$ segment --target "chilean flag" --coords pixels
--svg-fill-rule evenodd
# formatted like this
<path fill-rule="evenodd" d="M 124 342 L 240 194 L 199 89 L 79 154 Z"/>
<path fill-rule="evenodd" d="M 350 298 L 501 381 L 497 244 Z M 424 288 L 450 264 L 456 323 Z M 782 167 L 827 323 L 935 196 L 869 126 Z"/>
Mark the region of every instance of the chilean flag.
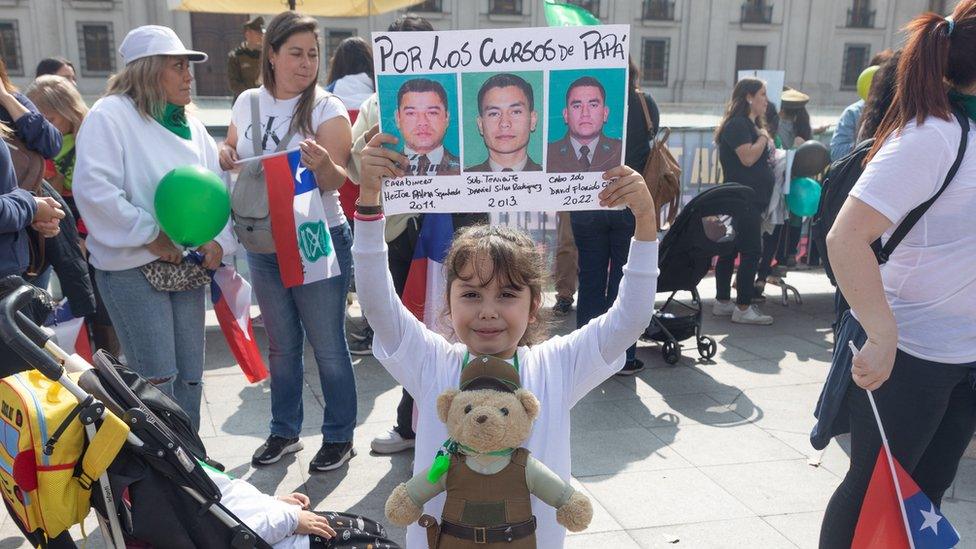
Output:
<path fill-rule="evenodd" d="M 897 487 L 902 495 L 900 499 L 883 447 L 881 449 L 862 506 L 851 549 L 883 548 L 888 549 L 913 548 L 918 549 L 944 549 L 955 547 L 960 541 L 959 534 L 908 474 L 896 459 L 892 458 L 897 475 Z M 906 532 L 906 519 L 908 529 L 911 533 L 911 540 Z"/>
<path fill-rule="evenodd" d="M 268 192 L 272 234 L 283 285 L 288 288 L 323 280 L 340 274 L 340 269 L 331 239 L 320 193 L 313 173 L 301 163 L 299 149 L 287 153 L 268 156 L 262 160 Z"/>
<path fill-rule="evenodd" d="M 439 321 L 445 300 L 446 280 L 443 270 L 443 265 L 453 237 L 454 228 L 451 214 L 439 213 L 430 213 L 423 216 L 422 223 L 402 297 L 402 301 L 409 311 L 427 326 L 438 332 Z"/>
<path fill-rule="evenodd" d="M 64 299 L 48 317 L 44 325 L 54 331 L 58 346 L 69 354 L 77 354 L 90 363 L 92 362 L 92 348 L 84 318 L 75 318 L 66 299 Z"/>
<path fill-rule="evenodd" d="M 250 319 L 251 285 L 230 266 L 222 265 L 212 274 L 211 291 L 212 301 L 219 325 L 231 351 L 249 382 L 255 383 L 268 377 L 268 372 L 255 339 Z"/>

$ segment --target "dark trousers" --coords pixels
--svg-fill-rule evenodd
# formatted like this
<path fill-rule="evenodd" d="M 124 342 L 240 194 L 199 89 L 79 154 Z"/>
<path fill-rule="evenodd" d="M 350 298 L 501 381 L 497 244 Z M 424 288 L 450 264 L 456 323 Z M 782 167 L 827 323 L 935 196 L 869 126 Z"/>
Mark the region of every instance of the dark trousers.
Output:
<path fill-rule="evenodd" d="M 960 460 L 976 429 L 976 391 L 973 386 L 975 364 L 967 365 L 940 364 L 913 357 L 898 350 L 891 377 L 873 393 L 893 455 L 936 506 L 940 505 L 943 495 L 954 479 Z M 845 398 L 850 420 L 851 434 L 851 468 L 830 500 L 824 516 L 820 538 L 820 547 L 825 549 L 850 548 L 864 498 L 881 446 L 880 434 L 865 391 L 851 382 Z"/>
<path fill-rule="evenodd" d="M 424 216 L 418 216 L 410 219 L 406 229 L 392 241 L 388 243 L 388 263 L 397 296 L 402 296 L 413 259 L 414 252 Z M 401 399 L 397 407 L 397 420 L 394 429 L 400 436 L 406 439 L 412 439 L 416 437 L 412 427 L 412 420 L 414 401 L 404 388 Z M 472 225 L 488 223 L 489 219 L 488 214 L 452 214 L 452 219 L 455 230 Z"/>
<path fill-rule="evenodd" d="M 751 305 L 754 292 L 754 283 L 762 250 L 761 218 L 758 213 L 762 209 L 755 209 L 759 206 L 753 206 L 750 210 L 737 217 L 733 221 L 733 227 L 735 231 L 734 244 L 735 248 L 731 254 L 719 257 L 715 269 L 716 291 L 716 299 L 724 301 L 731 299 L 731 282 L 736 256 L 740 257 L 736 280 L 736 304 L 741 305 Z"/>
<path fill-rule="evenodd" d="M 762 252 L 757 271 L 757 281 L 761 282 L 765 282 L 766 277 L 771 273 L 773 260 L 777 253 L 783 233 L 784 224 L 776 225 L 772 233 L 762 235 Z"/>
<path fill-rule="evenodd" d="M 578 278 L 577 327 L 582 327 L 592 319 L 604 314 L 616 299 L 622 275 L 622 269 L 628 258 L 630 243 L 635 231 L 635 219 L 629 209 L 619 210 L 571 211 L 571 222 L 574 238 L 578 251 Z M 626 361 L 634 361 L 636 352 L 636 344 L 627 349 Z"/>

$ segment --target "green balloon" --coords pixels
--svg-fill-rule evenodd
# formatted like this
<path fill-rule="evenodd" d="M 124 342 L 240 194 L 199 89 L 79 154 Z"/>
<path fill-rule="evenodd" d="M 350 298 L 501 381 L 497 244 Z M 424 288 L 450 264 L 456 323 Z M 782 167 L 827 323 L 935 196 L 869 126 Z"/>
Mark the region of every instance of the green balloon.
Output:
<path fill-rule="evenodd" d="M 212 240 L 225 227 L 230 215 L 230 197 L 224 182 L 213 172 L 201 166 L 188 165 L 176 168 L 169 172 L 160 180 L 155 193 L 154 204 L 157 220 L 162 229 L 173 242 L 188 247 L 196 247 Z"/>
<path fill-rule="evenodd" d="M 867 100 L 870 88 L 875 74 L 880 67 L 877 65 L 873 65 L 864 69 L 860 74 L 857 80 L 856 87 L 858 95 L 862 100 Z"/>
<path fill-rule="evenodd" d="M 797 216 L 806 217 L 814 215 L 817 211 L 819 205 L 821 194 L 821 184 L 814 179 L 807 177 L 793 179 L 790 184 L 790 192 L 786 198 L 787 205 L 790 211 Z"/>

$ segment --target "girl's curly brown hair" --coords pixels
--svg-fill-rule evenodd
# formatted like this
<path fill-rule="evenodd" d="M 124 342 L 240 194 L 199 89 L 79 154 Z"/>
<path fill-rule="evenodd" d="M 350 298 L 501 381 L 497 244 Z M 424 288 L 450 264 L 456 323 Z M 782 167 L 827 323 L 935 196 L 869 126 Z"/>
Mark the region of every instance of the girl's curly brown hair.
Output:
<path fill-rule="evenodd" d="M 452 285 L 458 279 L 468 281 L 476 275 L 465 277 L 461 275 L 466 266 L 485 260 L 492 268 L 486 279 L 479 280 L 480 284 L 487 285 L 497 277 L 504 283 L 519 289 L 527 287 L 530 291 L 532 303 L 530 313 L 536 316 L 536 322 L 529 324 L 525 333 L 519 341 L 518 346 L 539 344 L 548 337 L 548 323 L 541 306 L 543 289 L 548 279 L 545 261 L 536 244 L 526 233 L 512 228 L 483 225 L 476 225 L 462 228 L 456 233 L 445 262 L 447 285 L 447 296 L 446 314 L 450 314 L 450 293 Z"/>

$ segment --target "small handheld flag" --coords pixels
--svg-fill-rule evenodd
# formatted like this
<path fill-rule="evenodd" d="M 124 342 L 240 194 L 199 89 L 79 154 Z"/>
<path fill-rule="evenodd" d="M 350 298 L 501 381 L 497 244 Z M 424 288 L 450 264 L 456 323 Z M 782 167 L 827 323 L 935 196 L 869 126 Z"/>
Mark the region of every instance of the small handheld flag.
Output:
<path fill-rule="evenodd" d="M 285 154 L 271 155 L 262 158 L 268 193 L 272 233 L 283 285 L 288 288 L 327 279 L 340 274 L 340 268 L 331 238 L 321 196 L 313 172 L 301 163 L 301 152 L 296 149 Z"/>
<path fill-rule="evenodd" d="M 893 456 L 880 417 L 872 392 L 866 392 L 881 435 L 882 445 L 864 499 L 852 543 L 852 549 L 871 549 L 875 548 L 896 549 L 947 549 L 956 546 L 960 540 L 958 533 Z M 859 351 L 850 340 L 849 345 L 855 357 Z"/>

